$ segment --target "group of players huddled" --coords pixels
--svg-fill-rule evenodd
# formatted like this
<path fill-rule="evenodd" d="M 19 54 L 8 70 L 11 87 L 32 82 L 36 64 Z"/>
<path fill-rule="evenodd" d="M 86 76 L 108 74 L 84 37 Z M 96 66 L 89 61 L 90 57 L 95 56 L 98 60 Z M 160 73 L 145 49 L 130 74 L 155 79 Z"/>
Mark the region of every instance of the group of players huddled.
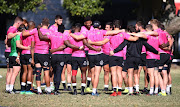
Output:
<path fill-rule="evenodd" d="M 124 92 L 128 95 L 140 95 L 139 84 L 141 70 L 144 69 L 144 88 L 142 92 L 150 96 L 155 95 L 165 96 L 171 94 L 172 78 L 171 80 L 170 69 L 173 55 L 172 50 L 172 46 L 174 41 L 173 37 L 166 32 L 163 25 L 158 20 L 154 19 L 150 20 L 148 25 L 144 26 L 143 21 L 137 21 L 135 26 L 131 25 L 127 26 L 127 29 L 121 29 L 121 20 L 115 20 L 112 22 L 107 22 L 105 26 L 105 30 L 101 29 L 101 23 L 97 21 L 92 22 L 90 17 L 86 17 L 84 20 L 84 26 L 77 22 L 70 30 L 66 30 L 62 23 L 63 19 L 60 15 L 55 15 L 55 24 L 50 26 L 48 17 L 43 19 L 40 25 L 36 26 L 32 20 L 28 22 L 20 17 L 16 17 L 13 26 L 9 27 L 5 41 L 6 48 L 5 53 L 7 61 L 6 90 L 7 93 L 14 94 L 14 85 L 16 78 L 21 70 L 21 89 L 20 94 L 43 94 L 41 87 L 41 71 L 44 70 L 44 78 L 46 86 L 44 93 L 49 94 L 60 95 L 59 88 L 61 81 L 65 91 L 72 91 L 72 95 L 77 95 L 77 84 L 76 77 L 78 69 L 80 67 L 81 75 L 81 95 L 84 95 L 90 92 L 92 96 L 99 96 L 97 89 L 98 86 L 100 73 L 103 67 L 104 73 L 104 91 L 109 91 L 109 80 L 111 80 L 112 86 L 112 94 L 109 96 L 121 96 Z M 32 87 L 34 76 L 36 77 L 37 91 Z M 67 71 L 67 89 L 66 86 L 65 71 Z M 124 90 L 122 89 L 123 81 L 125 86 Z M 150 82 L 150 92 L 148 89 L 148 85 Z M 91 81 L 93 89 L 90 89 Z M 111 74 L 111 79 L 109 79 L 109 74 Z M 86 70 L 88 74 L 86 78 Z M 73 91 L 71 88 L 72 84 Z"/>

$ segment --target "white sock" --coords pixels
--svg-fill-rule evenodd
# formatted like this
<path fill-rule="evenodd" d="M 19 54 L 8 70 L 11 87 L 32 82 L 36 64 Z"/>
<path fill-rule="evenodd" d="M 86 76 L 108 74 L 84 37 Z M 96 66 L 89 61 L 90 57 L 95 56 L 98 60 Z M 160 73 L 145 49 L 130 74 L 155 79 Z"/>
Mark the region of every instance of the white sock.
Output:
<path fill-rule="evenodd" d="M 66 81 L 61 81 L 62 83 L 66 83 Z"/>
<path fill-rule="evenodd" d="M 9 91 L 10 89 L 10 85 L 8 84 L 6 84 L 6 91 Z"/>
<path fill-rule="evenodd" d="M 27 84 L 32 84 L 32 82 L 28 81 L 27 80 Z"/>
<path fill-rule="evenodd" d="M 154 88 L 155 87 L 151 87 L 150 90 L 149 94 L 153 94 Z"/>
<path fill-rule="evenodd" d="M 128 87 L 125 87 L 125 89 L 128 89 Z"/>
<path fill-rule="evenodd" d="M 108 85 L 104 85 L 104 88 L 108 88 L 110 86 Z"/>
<path fill-rule="evenodd" d="M 172 87 L 172 84 L 169 84 L 169 87 Z"/>
<path fill-rule="evenodd" d="M 41 87 L 37 87 L 38 92 L 42 93 Z"/>
<path fill-rule="evenodd" d="M 50 86 L 54 86 L 54 83 L 52 82 L 50 82 Z"/>
<path fill-rule="evenodd" d="M 93 92 L 95 95 L 96 91 L 96 88 L 93 88 Z"/>
<path fill-rule="evenodd" d="M 76 83 L 72 83 L 72 86 L 76 86 L 78 84 Z"/>
<path fill-rule="evenodd" d="M 162 93 L 166 93 L 166 91 L 165 90 L 161 90 Z"/>
<path fill-rule="evenodd" d="M 88 79 L 86 80 L 91 81 L 91 78 L 89 77 L 86 78 Z"/>
<path fill-rule="evenodd" d="M 50 87 L 46 87 L 47 92 L 51 92 L 51 88 Z"/>
<path fill-rule="evenodd" d="M 13 91 L 14 85 L 10 84 L 9 89 L 9 91 Z"/>
<path fill-rule="evenodd" d="M 139 92 L 139 85 L 135 85 L 136 91 L 137 92 Z"/>
<path fill-rule="evenodd" d="M 129 93 L 133 93 L 133 87 L 129 87 Z"/>
<path fill-rule="evenodd" d="M 86 87 L 86 84 L 85 83 L 81 83 L 81 86 Z"/>
<path fill-rule="evenodd" d="M 157 94 L 158 92 L 158 91 L 158 87 L 154 89 L 156 90 L 153 92 Z"/>
<path fill-rule="evenodd" d="M 27 84 L 25 82 L 21 82 L 21 85 L 24 86 Z"/>
<path fill-rule="evenodd" d="M 67 83 L 67 86 L 71 86 L 71 83 Z"/>

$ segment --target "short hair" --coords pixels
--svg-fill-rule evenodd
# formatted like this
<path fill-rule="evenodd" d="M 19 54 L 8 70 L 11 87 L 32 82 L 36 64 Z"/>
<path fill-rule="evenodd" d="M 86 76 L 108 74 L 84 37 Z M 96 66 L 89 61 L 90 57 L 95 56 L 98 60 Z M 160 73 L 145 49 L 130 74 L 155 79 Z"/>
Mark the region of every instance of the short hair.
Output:
<path fill-rule="evenodd" d="M 16 16 L 18 17 L 16 17 L 14 22 L 17 23 L 15 22 L 21 21 L 22 22 L 23 21 L 22 17 Z"/>
<path fill-rule="evenodd" d="M 122 25 L 122 21 L 118 20 L 114 20 L 113 23 L 114 27 L 116 28 L 120 28 Z"/>
<path fill-rule="evenodd" d="M 18 27 L 18 31 L 21 32 L 26 29 L 25 25 L 23 24 L 22 24 Z"/>
<path fill-rule="evenodd" d="M 84 18 L 84 22 L 88 21 L 92 21 L 90 16 L 88 16 Z"/>
<path fill-rule="evenodd" d="M 146 29 L 153 30 L 152 26 L 153 25 L 150 24 L 146 25 Z"/>
<path fill-rule="evenodd" d="M 159 26 L 159 21 L 156 19 L 151 19 L 150 22 L 151 24 L 155 24 L 155 25 Z"/>
<path fill-rule="evenodd" d="M 142 21 L 138 21 L 136 22 L 137 26 L 144 28 L 144 23 Z"/>
<path fill-rule="evenodd" d="M 60 25 L 58 25 L 58 32 L 59 32 L 63 33 L 65 29 L 64 25 L 62 24 Z"/>
<path fill-rule="evenodd" d="M 33 21 L 29 21 L 28 24 L 29 27 L 34 26 L 35 26 L 35 22 Z"/>
<path fill-rule="evenodd" d="M 113 23 L 111 22 L 107 22 L 106 25 L 110 25 L 110 28 L 113 28 Z"/>
<path fill-rule="evenodd" d="M 128 25 L 127 28 L 128 31 L 131 32 L 136 32 L 135 26 L 132 25 Z"/>
<path fill-rule="evenodd" d="M 44 18 L 41 23 L 42 23 L 42 27 L 43 25 L 48 26 L 49 24 L 49 19 L 48 18 Z"/>
<path fill-rule="evenodd" d="M 56 15 L 55 17 L 56 21 L 58 19 L 63 19 L 61 15 Z"/>
<path fill-rule="evenodd" d="M 80 23 L 76 23 L 74 27 L 76 28 L 80 28 L 81 30 L 81 24 Z"/>
<path fill-rule="evenodd" d="M 25 19 L 23 19 L 23 24 L 27 23 L 28 25 L 28 21 Z"/>

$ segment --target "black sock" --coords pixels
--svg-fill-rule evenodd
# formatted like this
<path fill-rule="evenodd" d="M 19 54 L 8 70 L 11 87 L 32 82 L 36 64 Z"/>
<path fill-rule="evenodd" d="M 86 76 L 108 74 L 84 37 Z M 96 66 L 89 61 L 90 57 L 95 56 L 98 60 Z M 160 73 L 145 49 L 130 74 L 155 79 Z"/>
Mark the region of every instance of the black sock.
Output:
<path fill-rule="evenodd" d="M 113 91 L 116 92 L 116 89 L 118 88 L 113 88 Z"/>
<path fill-rule="evenodd" d="M 63 83 L 63 86 L 65 90 L 66 88 L 66 83 Z"/>
<path fill-rule="evenodd" d="M 118 89 L 118 92 L 121 92 L 122 90 L 123 89 Z"/>
<path fill-rule="evenodd" d="M 26 89 L 26 84 L 25 86 L 21 85 L 21 91 L 25 91 Z"/>
<path fill-rule="evenodd" d="M 76 91 L 76 86 L 73 86 L 74 91 Z"/>
<path fill-rule="evenodd" d="M 147 87 L 144 87 L 144 90 L 147 90 Z"/>
<path fill-rule="evenodd" d="M 91 87 L 90 86 L 91 81 L 87 80 L 87 87 Z"/>
<path fill-rule="evenodd" d="M 30 91 L 31 87 L 31 84 L 27 84 L 26 91 Z"/>
<path fill-rule="evenodd" d="M 85 87 L 83 86 L 81 86 L 81 91 L 84 92 Z"/>

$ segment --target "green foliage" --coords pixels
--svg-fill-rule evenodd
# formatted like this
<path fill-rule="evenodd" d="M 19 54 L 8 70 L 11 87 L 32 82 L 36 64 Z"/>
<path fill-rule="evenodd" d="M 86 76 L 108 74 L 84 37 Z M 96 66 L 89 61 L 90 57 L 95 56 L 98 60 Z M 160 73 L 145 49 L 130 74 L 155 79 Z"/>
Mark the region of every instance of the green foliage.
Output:
<path fill-rule="evenodd" d="M 41 3 L 44 1 L 42 0 L 0 0 L 0 12 L 1 14 L 4 13 L 15 15 L 18 15 L 16 14 L 20 11 L 21 13 L 22 11 L 25 12 L 29 10 L 34 11 L 32 12 L 36 12 L 36 7 L 39 6 L 38 8 L 41 10 L 46 9 L 46 8 L 45 4 Z"/>
<path fill-rule="evenodd" d="M 82 17 L 91 16 L 98 14 L 102 14 L 104 10 L 104 8 L 102 6 L 105 4 L 106 0 L 64 0 L 63 6 L 70 12 L 72 16 L 78 16 Z"/>

